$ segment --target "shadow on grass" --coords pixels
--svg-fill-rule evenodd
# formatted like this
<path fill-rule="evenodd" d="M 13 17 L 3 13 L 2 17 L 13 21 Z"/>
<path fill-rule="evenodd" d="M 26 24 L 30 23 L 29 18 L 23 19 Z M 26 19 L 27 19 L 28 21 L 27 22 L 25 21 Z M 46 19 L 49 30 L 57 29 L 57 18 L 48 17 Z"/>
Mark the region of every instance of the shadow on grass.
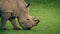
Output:
<path fill-rule="evenodd" d="M 0 30 L 0 34 L 28 34 L 33 33 L 39 31 L 37 30 L 32 30 L 34 29 L 30 30 L 21 30 L 23 29 L 19 30 L 15 30 L 10 29 L 6 30 Z"/>

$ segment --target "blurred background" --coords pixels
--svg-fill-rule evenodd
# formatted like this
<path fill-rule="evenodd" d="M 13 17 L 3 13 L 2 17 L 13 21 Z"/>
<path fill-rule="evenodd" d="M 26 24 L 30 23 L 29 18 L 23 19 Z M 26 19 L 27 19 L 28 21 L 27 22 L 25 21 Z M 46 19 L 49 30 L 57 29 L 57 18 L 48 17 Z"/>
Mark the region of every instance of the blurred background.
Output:
<path fill-rule="evenodd" d="M 3 30 L 1 31 L 0 29 L 0 34 L 60 34 L 60 0 L 25 0 L 26 2 L 31 4 L 29 8 L 29 11 L 30 15 L 35 16 L 37 18 L 35 19 L 40 19 L 40 20 L 39 24 L 35 27 L 32 28 L 32 30 L 12 30 L 13 27 L 12 26 L 10 22 L 8 21 L 7 20 L 6 27 L 7 28 L 11 30 Z M 16 18 L 17 25 L 19 26 L 17 20 Z M 1 19 L 0 18 L 0 20 L 1 20 Z"/>

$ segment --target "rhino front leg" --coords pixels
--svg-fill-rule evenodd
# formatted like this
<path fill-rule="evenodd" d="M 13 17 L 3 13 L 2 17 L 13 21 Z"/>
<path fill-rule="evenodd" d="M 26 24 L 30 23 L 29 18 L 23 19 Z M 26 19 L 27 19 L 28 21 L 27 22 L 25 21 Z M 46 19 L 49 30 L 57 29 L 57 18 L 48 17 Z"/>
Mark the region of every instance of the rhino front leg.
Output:
<path fill-rule="evenodd" d="M 1 14 L 2 21 L 1 19 L 1 26 L 0 30 L 5 30 L 6 28 L 5 29 L 6 22 L 11 15 L 10 14 L 12 13 L 4 12 Z"/>
<path fill-rule="evenodd" d="M 10 17 L 9 20 L 13 26 L 13 29 L 15 30 L 19 30 L 21 29 L 17 26 L 16 22 L 15 17 Z"/>

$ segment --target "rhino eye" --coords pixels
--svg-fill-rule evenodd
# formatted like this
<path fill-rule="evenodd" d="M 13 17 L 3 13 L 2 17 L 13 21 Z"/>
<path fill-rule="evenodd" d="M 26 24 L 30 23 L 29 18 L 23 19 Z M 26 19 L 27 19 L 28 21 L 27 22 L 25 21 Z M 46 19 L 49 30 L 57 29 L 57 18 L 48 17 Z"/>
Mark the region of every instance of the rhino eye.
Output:
<path fill-rule="evenodd" d="M 28 18 L 27 20 L 29 20 Z"/>

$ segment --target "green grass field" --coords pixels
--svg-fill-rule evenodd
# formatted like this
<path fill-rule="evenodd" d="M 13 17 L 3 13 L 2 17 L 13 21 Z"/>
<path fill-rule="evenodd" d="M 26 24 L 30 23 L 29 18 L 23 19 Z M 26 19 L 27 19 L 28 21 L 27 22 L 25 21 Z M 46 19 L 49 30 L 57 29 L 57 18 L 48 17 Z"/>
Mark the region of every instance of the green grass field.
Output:
<path fill-rule="evenodd" d="M 6 28 L 8 28 L 8 30 L 3 30 L 1 31 L 0 29 L 0 34 L 60 34 L 60 5 L 58 4 L 51 3 L 47 4 L 40 4 L 40 3 L 35 1 L 34 3 L 32 0 L 30 7 L 30 15 L 34 15 L 37 19 L 40 18 L 41 20 L 41 22 L 35 27 L 34 27 L 30 30 L 21 30 L 23 29 L 19 30 L 13 30 L 12 27 L 11 23 L 8 21 L 6 24 Z M 18 22 L 17 25 L 19 26 Z"/>

